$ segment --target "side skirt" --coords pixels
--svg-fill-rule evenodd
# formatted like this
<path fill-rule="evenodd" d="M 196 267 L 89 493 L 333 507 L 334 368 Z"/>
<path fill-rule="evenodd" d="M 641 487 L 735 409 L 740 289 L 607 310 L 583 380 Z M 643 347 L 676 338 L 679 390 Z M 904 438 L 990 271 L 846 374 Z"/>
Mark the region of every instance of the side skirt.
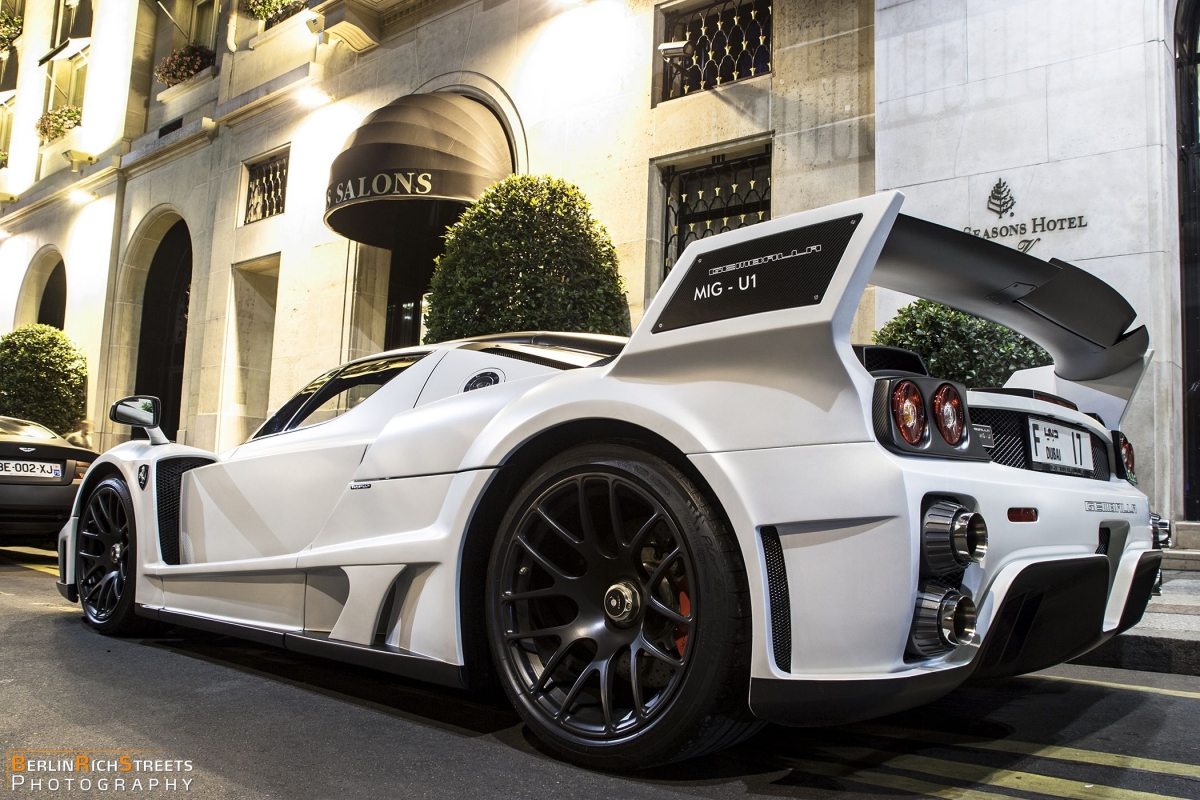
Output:
<path fill-rule="evenodd" d="M 332 640 L 325 634 L 272 630 L 161 609 L 151 608 L 138 604 L 136 608 L 137 615 L 159 620 L 165 623 L 230 636 L 277 647 L 301 654 L 321 657 L 449 687 L 464 689 L 468 688 L 466 667 L 446 663 L 384 645 L 367 646 Z"/>

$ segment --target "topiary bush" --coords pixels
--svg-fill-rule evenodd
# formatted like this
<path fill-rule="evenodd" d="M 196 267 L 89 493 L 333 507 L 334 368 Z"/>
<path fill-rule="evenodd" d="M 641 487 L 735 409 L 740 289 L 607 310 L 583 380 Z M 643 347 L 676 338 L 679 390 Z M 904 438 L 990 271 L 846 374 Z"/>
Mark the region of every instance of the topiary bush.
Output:
<path fill-rule="evenodd" d="M 592 218 L 590 205 L 575 185 L 547 176 L 512 175 L 491 186 L 447 231 L 445 253 L 437 260 L 431 283 L 426 343 L 480 335 L 527 330 L 581 331 L 623 335 L 629 334 L 629 315 L 615 249 L 605 228 Z"/>
<path fill-rule="evenodd" d="M 69 432 L 86 416 L 87 366 L 83 352 L 60 330 L 49 325 L 31 324 L 19 328 L 0 338 L 0 416 L 14 417 L 39 423 L 59 433 Z"/>
<path fill-rule="evenodd" d="M 875 333 L 874 340 L 877 344 L 904 348 L 918 353 L 925 361 L 931 375 L 963 383 L 969 387 L 1001 387 L 1015 371 L 1052 364 L 1051 356 L 1037 344 L 1006 327 L 928 300 L 922 299 L 900 309 L 896 316 Z"/>

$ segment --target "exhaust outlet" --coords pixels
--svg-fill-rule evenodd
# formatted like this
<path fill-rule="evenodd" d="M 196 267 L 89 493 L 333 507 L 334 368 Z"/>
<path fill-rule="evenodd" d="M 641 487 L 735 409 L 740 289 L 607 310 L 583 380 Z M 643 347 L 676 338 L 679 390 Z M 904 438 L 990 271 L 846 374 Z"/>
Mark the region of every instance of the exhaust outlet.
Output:
<path fill-rule="evenodd" d="M 973 601 L 956 590 L 934 582 L 927 582 L 921 585 L 916 605 L 908 649 L 911 655 L 926 657 L 939 655 L 974 640 L 976 634 L 977 612 Z"/>
<path fill-rule="evenodd" d="M 944 575 L 962 570 L 971 563 L 981 562 L 986 554 L 988 545 L 988 532 L 986 522 L 981 514 L 970 511 L 960 504 L 943 500 L 935 503 L 925 512 L 923 526 L 922 549 L 924 564 L 929 574 Z"/>

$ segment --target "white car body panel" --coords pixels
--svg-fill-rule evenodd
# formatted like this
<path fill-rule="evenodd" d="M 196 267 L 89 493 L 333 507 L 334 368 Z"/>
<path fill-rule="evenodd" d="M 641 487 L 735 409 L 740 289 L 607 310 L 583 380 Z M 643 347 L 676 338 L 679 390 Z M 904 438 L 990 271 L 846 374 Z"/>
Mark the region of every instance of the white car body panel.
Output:
<path fill-rule="evenodd" d="M 903 195 L 889 192 L 699 240 L 687 248 L 621 353 L 604 366 L 566 370 L 492 353 L 470 341 L 409 349 L 430 353 L 352 410 L 327 422 L 255 439 L 220 456 L 178 445 L 123 444 L 98 459 L 88 477 L 115 470 L 131 486 L 140 540 L 136 600 L 145 613 L 197 625 L 233 624 L 249 635 L 272 631 L 286 647 L 345 644 L 356 658 L 366 652 L 407 657 L 418 671 L 433 663 L 464 672 L 462 560 L 472 522 L 501 473 L 532 440 L 596 421 L 635 427 L 680 453 L 707 484 L 740 543 L 752 600 L 753 679 L 786 683 L 891 681 L 967 669 L 981 650 L 977 641 L 915 664 L 905 653 L 919 576 L 923 504 L 930 495 L 951 495 L 988 519 L 992 543 L 984 561 L 967 568 L 961 584 L 975 598 L 984 641 L 1011 588 L 1028 566 L 1095 556 L 1099 527 L 1112 529 L 1111 588 L 1104 614 L 1104 634 L 1117 630 L 1142 555 L 1152 547 L 1146 496 L 1117 476 L 1103 481 L 974 461 L 899 455 L 881 445 L 872 418 L 876 378 L 860 363 L 849 341 L 850 324 L 900 211 Z M 694 264 L 725 247 L 861 213 L 862 217 L 820 302 L 659 331 L 654 327 Z M 180 564 L 167 564 L 159 547 L 157 462 L 186 455 L 214 461 L 184 473 L 180 490 Z M 775 663 L 767 567 L 760 535 L 765 526 L 778 532 L 788 579 L 791 640 L 790 670 Z M 1111 433 L 1086 414 L 1036 399 L 971 391 L 966 405 L 1018 411 L 1068 423 L 1107 440 Z M 62 585 L 73 586 L 76 516 L 63 530 Z M 501 384 L 463 393 L 466 382 L 484 370 L 499 373 Z M 1036 523 L 1008 522 L 1006 513 L 1014 505 L 1039 509 Z M 1092 363 L 1068 347 L 1071 369 L 1083 375 Z M 150 468 L 146 488 L 137 489 L 139 467 Z M 1094 501 L 1125 511 L 1086 511 Z"/>

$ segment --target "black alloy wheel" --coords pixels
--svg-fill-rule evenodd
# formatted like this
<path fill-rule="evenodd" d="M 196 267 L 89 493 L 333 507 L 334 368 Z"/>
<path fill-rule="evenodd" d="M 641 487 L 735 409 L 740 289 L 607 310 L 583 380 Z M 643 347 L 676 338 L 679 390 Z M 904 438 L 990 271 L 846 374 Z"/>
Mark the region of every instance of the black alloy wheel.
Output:
<path fill-rule="evenodd" d="M 739 558 L 731 561 L 729 573 L 700 575 L 694 548 L 713 544 L 702 535 L 722 537 L 724 556 L 737 555 L 736 544 L 689 481 L 665 462 L 629 447 L 610 445 L 575 449 L 552 461 L 522 489 L 510 510 L 493 554 L 489 582 L 489 631 L 493 650 L 510 696 L 524 717 L 548 742 L 577 761 L 599 767 L 633 768 L 695 755 L 711 748 L 699 734 L 705 719 L 691 719 L 698 708 L 713 704 L 711 689 L 702 689 L 718 672 L 708 660 L 729 647 L 727 631 L 750 624 L 728 606 L 729 586 L 706 592 L 704 577 L 746 580 Z M 756 729 L 743 712 L 732 715 L 748 733 Z M 748 681 L 748 670 L 734 670 L 726 682 Z M 746 693 L 732 704 L 736 712 L 744 711 Z"/>
<path fill-rule="evenodd" d="M 131 499 L 125 481 L 115 477 L 104 480 L 90 494 L 81 513 L 77 535 L 75 576 L 78 593 L 87 621 L 103 633 L 128 633 L 137 625 L 133 610 L 134 578 L 136 567 L 136 531 Z"/>

